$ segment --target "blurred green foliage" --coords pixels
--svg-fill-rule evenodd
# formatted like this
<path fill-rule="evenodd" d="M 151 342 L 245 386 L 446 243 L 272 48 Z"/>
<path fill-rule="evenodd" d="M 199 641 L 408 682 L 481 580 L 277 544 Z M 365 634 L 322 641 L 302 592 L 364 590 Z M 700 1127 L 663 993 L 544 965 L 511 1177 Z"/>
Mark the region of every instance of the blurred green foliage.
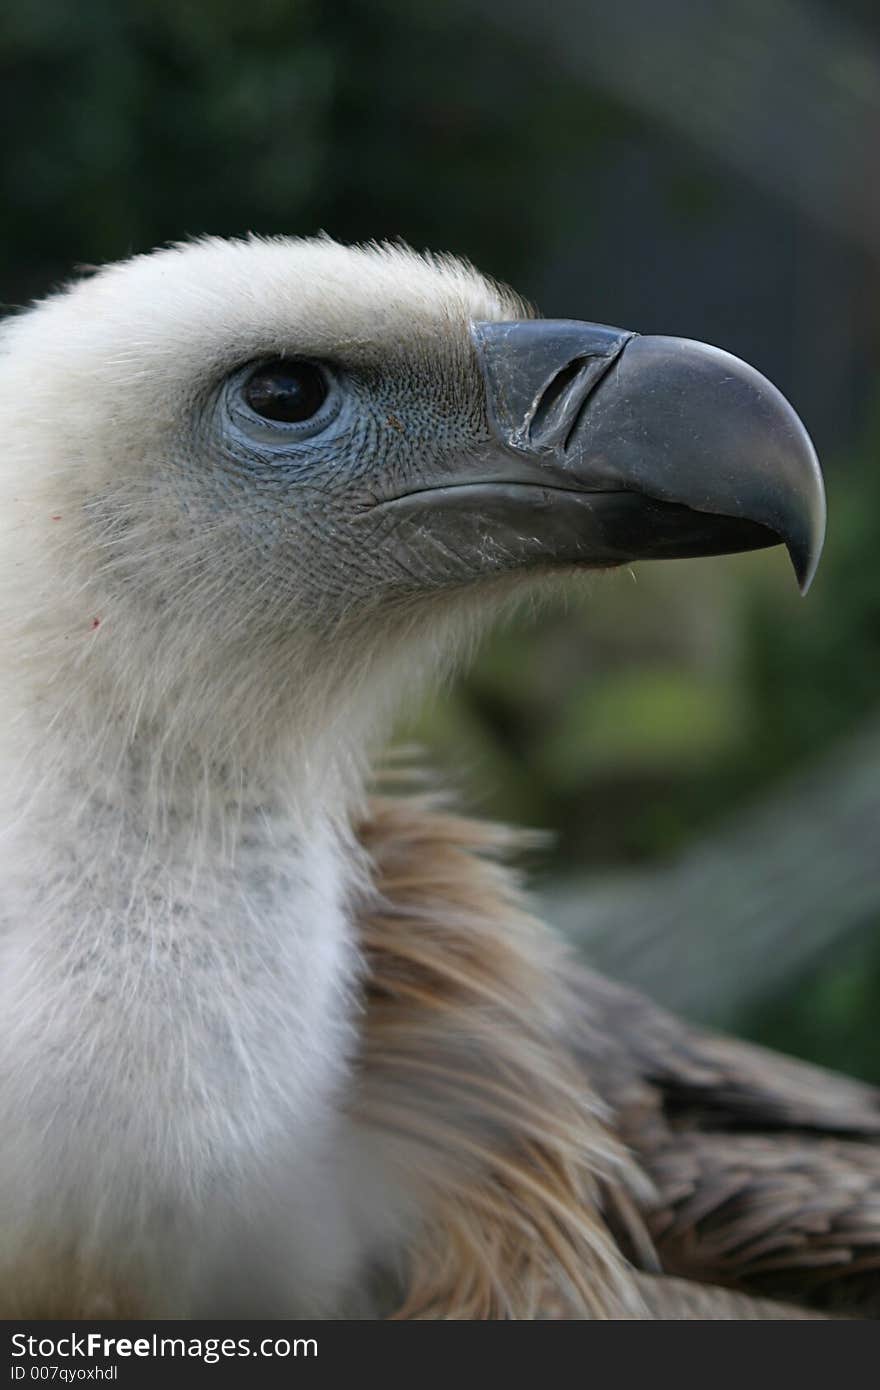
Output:
<path fill-rule="evenodd" d="M 738 1031 L 767 1047 L 779 1049 L 880 1085 L 880 1042 L 877 1035 L 877 1002 L 880 997 L 880 943 L 860 938 L 839 948 L 832 958 L 811 969 L 782 996 L 747 1010 L 738 1021 Z"/>
<path fill-rule="evenodd" d="M 586 185 L 641 120 L 607 96 L 557 70 L 539 49 L 472 15 L 465 4 L 413 5 L 403 0 L 251 0 L 246 6 L 229 0 L 33 0 L 0 13 L 0 119 L 7 134 L 0 155 L 5 300 L 12 304 L 47 289 L 75 265 L 119 257 L 187 234 L 329 230 L 342 238 L 396 237 L 460 252 L 528 291 L 556 240 L 576 237 L 587 248 L 602 209 L 560 194 L 560 171 L 577 167 Z M 657 859 L 672 853 L 804 759 L 824 749 L 876 706 L 880 684 L 880 568 L 876 538 L 880 493 L 880 412 L 858 448 L 836 461 L 827 556 L 808 603 L 802 605 L 778 552 L 700 563 L 645 566 L 635 575 L 602 576 L 532 620 L 512 624 L 489 640 L 468 680 L 424 710 L 412 729 L 480 811 L 552 829 L 556 839 L 543 871 Z M 821 971 L 778 1006 L 748 1021 L 754 1034 L 880 1076 L 868 1021 L 880 994 L 880 955 L 863 946 L 835 972 Z M 694 238 L 716 207 L 716 185 L 700 166 L 672 160 L 665 195 L 669 211 Z"/>
<path fill-rule="evenodd" d="M 829 534 L 820 574 L 809 597 L 807 621 L 783 622 L 775 604 L 754 604 L 749 615 L 750 646 L 747 678 L 760 714 L 755 753 L 770 776 L 785 768 L 796 758 L 811 755 L 877 707 L 880 688 L 880 569 L 878 547 L 878 518 L 880 514 L 880 406 L 878 402 L 859 445 L 833 471 L 829 492 Z"/>

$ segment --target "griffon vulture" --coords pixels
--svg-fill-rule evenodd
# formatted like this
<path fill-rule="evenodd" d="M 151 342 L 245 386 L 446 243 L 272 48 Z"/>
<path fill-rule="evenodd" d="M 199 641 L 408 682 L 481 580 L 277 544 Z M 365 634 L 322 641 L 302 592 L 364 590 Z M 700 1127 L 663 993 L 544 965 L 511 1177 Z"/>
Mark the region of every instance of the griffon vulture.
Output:
<path fill-rule="evenodd" d="M 369 764 L 401 702 L 461 660 L 500 607 L 555 577 L 655 556 L 700 555 L 786 542 L 802 586 L 812 578 L 825 525 L 821 478 L 806 432 L 779 393 L 753 369 L 713 347 L 578 322 L 537 320 L 517 298 L 458 261 L 393 247 L 346 248 L 329 240 L 204 240 L 108 267 L 5 323 L 0 335 L 3 846 L 0 993 L 0 1310 L 7 1316 L 326 1316 L 541 1317 L 774 1316 L 748 1289 L 797 1297 L 825 1260 L 877 1260 L 877 1107 L 871 1092 L 695 1035 L 578 969 L 526 910 L 497 854 L 516 839 L 419 800 L 368 799 Z M 674 1275 L 741 1290 L 713 1294 Z"/>

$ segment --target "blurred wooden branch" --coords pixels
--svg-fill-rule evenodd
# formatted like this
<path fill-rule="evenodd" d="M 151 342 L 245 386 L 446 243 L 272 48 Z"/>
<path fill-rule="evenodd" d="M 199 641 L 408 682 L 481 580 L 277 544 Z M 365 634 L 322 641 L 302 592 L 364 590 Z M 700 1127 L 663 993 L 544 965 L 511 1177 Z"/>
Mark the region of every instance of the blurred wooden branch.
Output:
<path fill-rule="evenodd" d="M 593 966 L 642 990 L 662 1004 L 707 1023 L 728 1025 L 743 1008 L 775 993 L 847 936 L 880 920 L 880 862 L 877 845 L 880 816 L 880 721 L 871 724 L 809 771 L 668 866 L 601 880 L 573 879 L 548 886 L 541 895 L 545 916 L 581 947 Z"/>

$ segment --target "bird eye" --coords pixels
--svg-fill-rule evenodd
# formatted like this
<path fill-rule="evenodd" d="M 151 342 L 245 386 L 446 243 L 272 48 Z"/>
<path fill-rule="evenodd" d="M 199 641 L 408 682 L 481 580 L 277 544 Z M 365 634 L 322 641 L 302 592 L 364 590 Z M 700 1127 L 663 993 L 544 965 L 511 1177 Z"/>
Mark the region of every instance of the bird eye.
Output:
<path fill-rule="evenodd" d="M 325 374 L 319 366 L 307 361 L 280 359 L 259 366 L 244 385 L 244 398 L 248 405 L 257 415 L 270 420 L 292 423 L 305 422 L 317 414 L 327 398 L 328 386 Z"/>

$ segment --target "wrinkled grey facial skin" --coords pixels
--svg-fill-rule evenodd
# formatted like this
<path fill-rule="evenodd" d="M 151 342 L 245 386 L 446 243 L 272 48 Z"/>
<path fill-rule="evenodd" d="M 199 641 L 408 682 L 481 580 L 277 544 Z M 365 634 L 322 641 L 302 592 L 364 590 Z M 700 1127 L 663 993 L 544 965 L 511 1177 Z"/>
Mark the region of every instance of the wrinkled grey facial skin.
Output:
<path fill-rule="evenodd" d="M 379 505 L 399 495 L 434 486 L 438 478 L 459 473 L 492 448 L 484 393 L 469 336 L 462 330 L 454 352 L 446 340 L 442 369 L 426 355 L 384 353 L 381 366 L 341 358 L 321 361 L 328 385 L 328 396 L 315 418 L 298 425 L 260 418 L 245 401 L 245 385 L 258 363 L 247 363 L 220 382 L 198 406 L 198 459 L 186 469 L 195 494 L 187 506 L 233 527 L 246 544 L 230 548 L 229 564 L 261 569 L 271 596 L 286 592 L 305 616 L 320 623 L 379 603 L 466 584 L 516 563 L 515 556 L 488 555 L 485 545 L 453 547 L 433 516 L 403 517 Z"/>

